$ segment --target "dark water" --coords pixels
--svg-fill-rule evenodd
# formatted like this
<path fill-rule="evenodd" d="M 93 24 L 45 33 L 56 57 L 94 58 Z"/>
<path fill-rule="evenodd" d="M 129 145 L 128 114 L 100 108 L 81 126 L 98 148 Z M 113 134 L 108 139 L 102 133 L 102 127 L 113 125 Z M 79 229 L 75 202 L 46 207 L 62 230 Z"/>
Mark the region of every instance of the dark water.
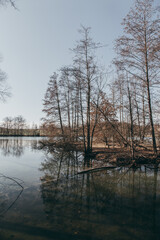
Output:
<path fill-rule="evenodd" d="M 83 170 L 84 166 L 83 158 L 80 153 L 72 152 L 64 152 L 57 150 L 51 153 L 36 148 L 39 138 L 0 138 L 0 239 L 33 240 L 48 240 L 46 239 L 59 240 L 64 239 L 77 240 L 82 239 L 86 240 L 91 239 L 124 240 L 143 239 L 147 240 L 151 239 L 156 240 L 160 240 L 160 176 L 159 171 L 155 171 L 144 167 L 135 171 L 131 170 L 127 173 L 127 169 L 109 170 L 87 174 L 77 175 L 77 171 Z M 92 161 L 93 166 L 96 166 L 96 162 Z"/>

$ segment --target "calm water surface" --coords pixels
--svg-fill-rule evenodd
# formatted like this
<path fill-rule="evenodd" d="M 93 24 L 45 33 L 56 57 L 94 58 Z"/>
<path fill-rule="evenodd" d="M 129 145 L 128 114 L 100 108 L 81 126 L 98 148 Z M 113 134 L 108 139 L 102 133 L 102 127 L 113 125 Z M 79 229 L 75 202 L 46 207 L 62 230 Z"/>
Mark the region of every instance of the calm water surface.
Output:
<path fill-rule="evenodd" d="M 155 171 L 144 167 L 135 171 L 131 170 L 127 173 L 127 169 L 110 170 L 85 174 L 77 175 L 77 171 L 83 170 L 84 166 L 83 158 L 81 153 L 71 152 L 64 152 L 60 150 L 56 150 L 52 153 L 42 150 L 37 149 L 38 142 L 40 138 L 16 138 L 0 138 L 0 239 L 33 240 L 45 240 L 49 239 L 56 240 L 77 240 L 82 239 L 86 240 L 90 239 L 123 240 L 143 239 L 148 240 L 152 239 L 156 240 L 160 240 L 160 176 L 159 171 Z M 92 161 L 93 166 L 96 166 L 96 162 Z"/>

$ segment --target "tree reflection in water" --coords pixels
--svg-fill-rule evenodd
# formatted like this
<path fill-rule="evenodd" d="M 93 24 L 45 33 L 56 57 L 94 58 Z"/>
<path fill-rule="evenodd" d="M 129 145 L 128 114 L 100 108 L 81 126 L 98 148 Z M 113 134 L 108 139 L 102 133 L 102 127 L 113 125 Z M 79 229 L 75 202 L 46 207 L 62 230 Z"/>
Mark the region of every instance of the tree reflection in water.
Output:
<path fill-rule="evenodd" d="M 46 155 L 46 159 L 42 164 L 41 170 L 45 173 L 41 180 L 41 193 L 44 205 L 44 209 L 48 220 L 57 230 L 69 234 L 76 235 L 76 239 L 149 239 L 158 239 L 160 231 L 160 183 L 159 172 L 142 167 L 136 170 L 131 170 L 125 174 L 126 170 L 125 168 L 119 171 L 115 170 L 108 170 L 80 175 L 77 175 L 77 171 L 83 167 L 83 160 L 79 153 L 73 152 L 66 152 L 55 150 L 54 153 Z"/>
<path fill-rule="evenodd" d="M 26 139 L 22 137 L 10 137 L 8 138 L 0 138 L 0 146 L 1 154 L 5 156 L 14 156 L 19 157 L 23 155 L 24 153 L 24 149 L 27 147 L 31 147 L 32 150 L 37 150 L 38 146 L 38 140 L 36 138 L 31 140 L 26 138 Z"/>

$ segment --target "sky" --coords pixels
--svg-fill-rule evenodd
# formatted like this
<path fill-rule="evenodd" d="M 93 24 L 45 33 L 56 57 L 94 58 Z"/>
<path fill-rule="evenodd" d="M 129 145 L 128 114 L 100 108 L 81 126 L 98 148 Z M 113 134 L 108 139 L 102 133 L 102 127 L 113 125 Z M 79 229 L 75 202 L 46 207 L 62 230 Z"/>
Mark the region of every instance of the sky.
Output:
<path fill-rule="evenodd" d="M 7 116 L 15 117 L 21 114 L 30 124 L 34 123 L 39 124 L 41 118 L 45 116 L 42 112 L 44 96 L 50 76 L 64 65 L 69 65 L 72 61 L 73 55 L 69 49 L 73 48 L 80 37 L 78 30 L 80 26 L 91 27 L 91 35 L 94 41 L 107 46 L 99 51 L 99 58 L 102 64 L 107 68 L 110 64 L 114 56 L 114 52 L 113 48 L 115 39 L 122 34 L 122 27 L 121 22 L 126 15 L 133 4 L 135 0 L 16 0 L 18 11 L 10 6 L 0 8 L 0 55 L 2 60 L 0 63 L 0 68 L 7 73 L 7 81 L 11 89 L 12 97 L 7 100 L 6 103 L 0 102 L 0 123 Z"/>

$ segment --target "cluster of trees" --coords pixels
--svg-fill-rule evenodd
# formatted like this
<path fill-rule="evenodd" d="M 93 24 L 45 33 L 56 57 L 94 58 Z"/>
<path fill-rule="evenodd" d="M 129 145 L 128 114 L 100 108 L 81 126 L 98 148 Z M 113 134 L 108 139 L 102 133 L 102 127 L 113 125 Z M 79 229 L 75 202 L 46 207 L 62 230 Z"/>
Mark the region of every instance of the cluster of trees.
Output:
<path fill-rule="evenodd" d="M 0 130 L 0 135 L 11 136 L 21 136 L 25 135 L 34 136 L 38 136 L 40 135 L 40 131 L 37 125 L 33 123 L 31 127 L 30 128 L 26 121 L 26 120 L 23 116 L 19 115 L 20 116 L 12 117 L 5 117 L 1 125 Z"/>
<path fill-rule="evenodd" d="M 1 134 L 4 133 L 2 134 L 9 135 L 23 135 L 23 132 L 26 127 L 26 120 L 22 117 L 24 116 L 19 115 L 19 116 L 13 118 L 11 117 L 5 117 L 3 122 L 1 126 L 2 126 L 1 130 Z"/>
<path fill-rule="evenodd" d="M 115 67 L 114 77 L 111 82 L 108 88 L 105 87 L 106 75 L 99 66 L 96 60 L 96 51 L 101 45 L 94 42 L 90 36 L 90 28 L 86 28 L 82 26 L 80 30 L 81 38 L 73 50 L 74 57 L 72 65 L 61 68 L 58 74 L 54 73 L 50 78 L 44 100 L 44 106 L 43 110 L 46 115 L 44 122 L 50 133 L 54 136 L 56 128 L 64 141 L 83 141 L 84 151 L 87 153 L 91 152 L 93 143 L 94 136 L 103 136 L 103 139 L 107 142 L 108 137 L 114 141 L 115 137 L 118 141 L 129 145 L 132 151 L 133 157 L 137 141 L 143 142 L 146 136 L 152 136 L 153 153 L 157 154 L 157 149 L 154 122 L 154 117 L 158 116 L 154 102 L 158 96 L 157 86 L 159 86 L 160 70 L 160 29 L 159 8 L 153 8 L 154 0 L 135 0 L 135 4 L 123 21 L 124 30 L 123 35 L 116 40 L 115 45 L 115 50 L 117 55 L 113 62 Z"/>
<path fill-rule="evenodd" d="M 64 67 L 60 69 L 59 74 L 55 73 L 51 76 L 48 85 L 44 100 L 44 108 L 43 110 L 46 114 L 46 118 L 44 119 L 46 127 L 48 127 L 51 133 L 55 133 L 55 129 L 58 123 L 60 127 L 59 131 L 63 141 L 79 141 L 79 140 L 83 141 L 84 151 L 87 153 L 91 152 L 92 148 L 93 138 L 96 126 L 100 118 L 101 112 L 100 114 L 99 107 L 101 105 L 106 105 L 105 112 L 107 111 L 108 106 L 111 108 L 108 114 L 112 116 L 112 108 L 106 97 L 104 92 L 102 90 L 104 86 L 103 83 L 103 74 L 100 68 L 98 66 L 94 54 L 96 50 L 100 46 L 94 42 L 90 37 L 90 28 L 86 28 L 82 26 L 80 32 L 82 37 L 75 48 L 72 50 L 74 54 L 74 58 L 73 65 Z"/>
<path fill-rule="evenodd" d="M 114 62 L 116 66 L 118 74 L 118 84 L 120 88 L 122 101 L 122 103 L 126 97 L 130 119 L 131 129 L 131 142 L 134 153 L 134 139 L 135 133 L 134 124 L 138 125 L 138 135 L 140 140 L 144 141 L 146 126 L 150 127 L 152 139 L 154 153 L 157 153 L 156 139 L 155 134 L 153 110 L 157 110 L 152 107 L 153 102 L 155 104 L 153 96 L 159 97 L 156 90 L 159 85 L 160 75 L 160 27 L 159 8 L 153 8 L 153 0 L 142 0 L 140 1 L 136 0 L 134 8 L 133 7 L 123 21 L 124 29 L 124 35 L 117 39 L 115 46 L 117 56 Z"/>

